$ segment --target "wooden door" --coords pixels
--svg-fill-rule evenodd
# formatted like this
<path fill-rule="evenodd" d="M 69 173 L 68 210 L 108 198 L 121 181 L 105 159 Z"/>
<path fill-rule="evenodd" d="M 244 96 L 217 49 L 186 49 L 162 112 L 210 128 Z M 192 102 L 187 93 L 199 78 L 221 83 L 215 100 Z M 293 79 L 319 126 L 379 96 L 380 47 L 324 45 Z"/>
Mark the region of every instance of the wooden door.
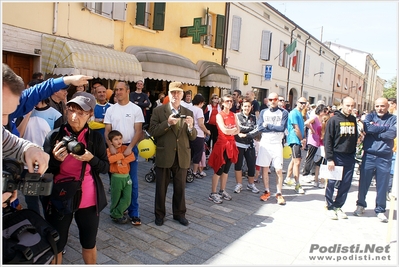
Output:
<path fill-rule="evenodd" d="M 7 64 L 14 72 L 22 78 L 25 84 L 25 88 L 31 79 L 33 72 L 33 56 L 15 53 L 11 52 L 3 51 L 3 63 Z"/>

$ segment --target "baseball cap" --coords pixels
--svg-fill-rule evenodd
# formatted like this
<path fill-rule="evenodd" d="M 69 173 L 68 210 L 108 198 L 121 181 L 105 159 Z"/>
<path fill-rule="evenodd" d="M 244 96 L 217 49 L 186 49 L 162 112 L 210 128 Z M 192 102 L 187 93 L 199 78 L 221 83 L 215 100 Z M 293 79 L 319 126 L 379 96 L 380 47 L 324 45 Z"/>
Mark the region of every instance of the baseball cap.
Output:
<path fill-rule="evenodd" d="M 67 102 L 67 105 L 71 103 L 74 103 L 78 105 L 85 111 L 94 110 L 94 109 L 96 105 L 96 101 L 95 97 L 91 94 L 86 92 L 78 92 L 74 94 L 72 99 L 71 100 Z"/>
<path fill-rule="evenodd" d="M 180 82 L 171 82 L 169 85 L 169 91 L 179 91 L 183 92 L 182 85 L 182 83 Z"/>

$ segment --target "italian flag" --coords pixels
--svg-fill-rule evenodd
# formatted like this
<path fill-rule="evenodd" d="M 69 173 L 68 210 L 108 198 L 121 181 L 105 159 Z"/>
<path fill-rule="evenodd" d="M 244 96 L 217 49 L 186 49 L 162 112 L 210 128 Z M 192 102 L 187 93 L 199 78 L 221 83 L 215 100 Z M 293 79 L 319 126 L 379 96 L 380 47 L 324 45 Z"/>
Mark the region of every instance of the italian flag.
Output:
<path fill-rule="evenodd" d="M 286 47 L 285 51 L 286 51 L 288 56 L 291 56 L 294 52 L 296 48 L 297 42 L 297 40 L 294 40 L 290 45 Z"/>

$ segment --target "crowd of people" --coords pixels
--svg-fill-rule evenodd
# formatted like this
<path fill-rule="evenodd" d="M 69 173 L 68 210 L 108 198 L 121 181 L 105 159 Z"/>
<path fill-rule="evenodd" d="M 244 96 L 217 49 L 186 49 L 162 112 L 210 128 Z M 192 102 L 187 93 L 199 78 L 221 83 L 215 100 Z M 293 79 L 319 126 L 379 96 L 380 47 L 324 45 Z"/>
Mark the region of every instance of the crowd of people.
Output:
<path fill-rule="evenodd" d="M 358 196 L 354 216 L 361 216 L 367 206 L 365 199 L 371 183 L 375 179 L 377 194 L 375 212 L 380 221 L 387 222 L 385 214 L 386 200 L 392 188 L 393 168 L 396 155 L 396 98 L 388 99 L 382 97 L 375 100 L 375 111 L 360 115 L 352 98 L 346 96 L 339 107 L 326 105 L 323 100 L 310 104 L 306 98 L 299 96 L 291 109 L 290 103 L 282 96 L 272 91 L 260 104 L 254 91 L 248 91 L 244 96 L 240 90 L 222 96 L 211 94 L 209 105 L 203 95 L 183 90 L 182 82 L 170 82 L 167 93 L 159 93 L 158 99 L 151 101 L 143 81 L 136 81 L 136 91 L 131 92 L 129 82 L 117 81 L 112 90 L 107 88 L 99 81 L 94 81 L 89 89 L 89 82 L 93 77 L 78 75 L 45 80 L 36 73 L 25 90 L 22 79 L 3 63 L 3 158 L 13 156 L 25 164 L 26 169 L 22 175 L 32 171 L 35 165 L 39 165 L 38 172 L 52 175 L 54 183 L 69 177 L 81 180 L 82 197 L 76 211 L 61 215 L 50 197 L 24 197 L 28 208 L 43 214 L 45 218 L 59 233 L 57 264 L 62 262 L 62 253 L 67 242 L 71 221 L 75 219 L 79 233 L 83 259 L 86 264 L 96 264 L 96 240 L 99 223 L 99 212 L 107 206 L 106 195 L 100 173 L 109 175 L 111 200 L 110 207 L 110 220 L 118 224 L 130 223 L 135 226 L 141 225 L 139 201 L 138 174 L 138 144 L 143 138 L 143 125 L 149 125 L 148 131 L 156 141 L 154 218 L 156 226 L 163 226 L 166 214 L 166 195 L 171 175 L 173 186 L 172 211 L 174 220 L 185 226 L 189 225 L 185 197 L 186 178 L 189 170 L 197 180 L 206 177 L 204 170 L 207 164 L 213 169 L 212 182 L 208 199 L 216 204 L 233 200 L 232 192 L 239 194 L 243 189 L 243 176 L 247 176 L 246 190 L 259 195 L 260 201 L 271 202 L 272 190 L 274 201 L 279 205 L 286 205 L 282 189 L 284 183 L 292 188 L 296 194 L 305 194 L 300 178 L 306 177 L 313 180 L 316 187 L 325 187 L 326 212 L 332 220 L 349 218 L 342 209 L 351 185 L 355 167 L 355 155 L 361 146 L 363 150 Z M 330 172 L 337 166 L 342 167 L 342 176 L 335 179 L 324 179 L 321 169 L 323 164 Z M 18 207 L 18 196 L 13 192 L 3 193 L 3 205 Z M 71 151 L 64 141 L 66 137 L 77 141 L 84 147 L 81 152 Z M 283 151 L 287 146 L 291 151 L 291 161 L 287 170 L 283 170 Z M 235 188 L 226 188 L 230 169 L 234 163 Z M 268 182 L 272 166 L 276 174 L 276 190 L 271 189 Z M 259 190 L 255 184 L 263 179 L 263 190 Z M 300 165 L 306 152 L 303 171 Z"/>

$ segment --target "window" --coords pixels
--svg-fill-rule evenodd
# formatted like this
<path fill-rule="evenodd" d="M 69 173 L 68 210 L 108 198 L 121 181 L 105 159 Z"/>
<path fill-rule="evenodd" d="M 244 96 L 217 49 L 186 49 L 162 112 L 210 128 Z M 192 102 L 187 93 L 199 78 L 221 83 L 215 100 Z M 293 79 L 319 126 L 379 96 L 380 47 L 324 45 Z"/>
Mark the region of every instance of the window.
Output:
<path fill-rule="evenodd" d="M 232 50 L 239 51 L 240 39 L 241 25 L 241 21 L 242 21 L 241 17 L 235 16 L 233 16 L 232 23 L 231 41 L 231 45 L 230 45 Z"/>
<path fill-rule="evenodd" d="M 337 87 L 340 87 L 341 85 L 341 76 L 339 73 L 337 76 Z"/>
<path fill-rule="evenodd" d="M 347 83 L 348 85 L 348 78 L 345 78 L 345 81 L 344 86 L 345 90 L 348 90 Z"/>
<path fill-rule="evenodd" d="M 270 59 L 271 48 L 272 34 L 270 31 L 263 30 L 262 33 L 261 47 L 261 51 L 260 58 L 263 60 L 269 61 Z"/>
<path fill-rule="evenodd" d="M 308 55 L 306 56 L 305 67 L 305 73 L 308 77 L 309 76 L 309 72 L 310 60 L 310 55 Z"/>
<path fill-rule="evenodd" d="M 287 67 L 287 64 L 288 58 L 287 54 L 285 50 L 287 46 L 287 44 L 286 44 L 282 41 L 280 41 L 279 59 L 279 66 L 286 67 Z"/>
<path fill-rule="evenodd" d="M 225 16 L 217 14 L 218 15 L 211 13 L 207 8 L 204 19 L 204 24 L 208 26 L 207 31 L 207 35 L 203 36 L 203 44 L 211 47 L 218 48 L 223 48 L 224 38 L 224 32 Z"/>
<path fill-rule="evenodd" d="M 163 31 L 164 29 L 165 13 L 165 3 L 155 3 L 141 2 L 136 4 L 136 25 L 140 25 L 149 28 L 151 28 L 151 21 L 152 23 L 152 29 L 154 30 L 158 30 Z"/>
<path fill-rule="evenodd" d="M 239 77 L 235 76 L 231 76 L 231 93 L 233 93 L 235 89 L 236 90 L 238 89 L 239 91 Z"/>
<path fill-rule="evenodd" d="M 87 9 L 94 13 L 104 16 L 111 19 L 125 21 L 126 19 L 126 10 L 127 4 L 124 2 L 88 2 L 84 3 L 84 5 Z"/>
<path fill-rule="evenodd" d="M 295 55 L 292 59 L 292 70 L 299 72 L 300 72 L 301 63 L 301 59 L 302 51 L 298 50 L 296 50 Z"/>

